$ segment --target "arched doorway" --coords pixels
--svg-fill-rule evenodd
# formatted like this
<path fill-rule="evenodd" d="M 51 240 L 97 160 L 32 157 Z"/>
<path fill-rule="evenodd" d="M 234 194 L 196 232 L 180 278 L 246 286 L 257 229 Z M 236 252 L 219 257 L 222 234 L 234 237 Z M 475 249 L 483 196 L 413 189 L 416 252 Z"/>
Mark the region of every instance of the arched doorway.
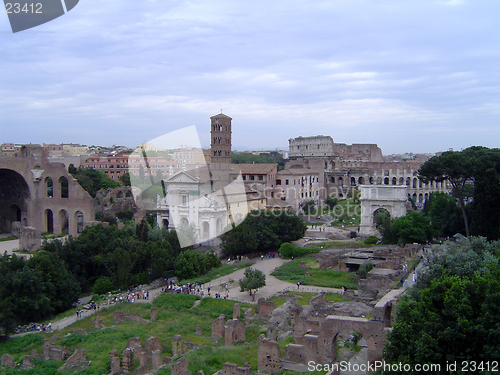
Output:
<path fill-rule="evenodd" d="M 202 225 L 202 236 L 203 240 L 206 240 L 210 238 L 210 227 L 208 222 L 203 222 Z"/>
<path fill-rule="evenodd" d="M 45 229 L 47 233 L 53 233 L 54 231 L 54 221 L 53 214 L 52 210 L 48 209 L 46 210 L 45 211 Z"/>
<path fill-rule="evenodd" d="M 78 234 L 82 232 L 84 228 L 84 214 L 80 211 L 76 211 L 75 214 L 75 220 Z"/>
<path fill-rule="evenodd" d="M 28 185 L 23 177 L 19 173 L 9 169 L 0 169 L 0 233 L 10 233 L 12 229 L 12 222 L 17 221 L 27 224 L 27 207 L 28 207 L 27 203 L 30 198 L 30 193 Z"/>
<path fill-rule="evenodd" d="M 70 233 L 69 232 L 69 216 L 66 210 L 62 209 L 59 212 L 59 219 L 61 227 L 61 233 L 64 234 Z"/>

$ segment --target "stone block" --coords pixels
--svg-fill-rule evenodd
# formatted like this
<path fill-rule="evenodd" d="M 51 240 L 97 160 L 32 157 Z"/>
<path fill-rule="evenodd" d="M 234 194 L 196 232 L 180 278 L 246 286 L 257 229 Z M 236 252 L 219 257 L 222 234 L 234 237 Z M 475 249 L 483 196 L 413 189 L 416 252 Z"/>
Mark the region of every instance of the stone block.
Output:
<path fill-rule="evenodd" d="M 10 367 L 8 368 L 13 368 L 15 367 L 15 363 L 13 357 L 9 354 L 2 354 L 1 359 L 1 363 L 0 361 L 1 366 Z"/>
<path fill-rule="evenodd" d="M 237 303 L 236 302 L 233 306 L 233 319 L 239 319 L 240 317 L 240 305 Z"/>
<path fill-rule="evenodd" d="M 195 335 L 201 336 L 202 335 L 202 331 L 200 327 L 198 326 L 197 326 L 195 331 Z"/>
<path fill-rule="evenodd" d="M 30 369 L 34 367 L 34 360 L 32 356 L 28 355 L 26 355 L 23 359 L 21 366 L 21 369 L 25 370 L 26 369 Z"/>
<path fill-rule="evenodd" d="M 82 370 L 88 367 L 89 363 L 86 359 L 86 353 L 84 349 L 76 349 L 72 355 L 66 360 L 65 364 L 60 367 L 59 367 L 58 371 L 70 370 L 71 369 Z"/>
<path fill-rule="evenodd" d="M 158 350 L 161 352 L 163 352 L 163 346 L 159 340 L 159 338 L 157 337 L 150 337 L 146 340 L 145 345 L 145 350 L 148 355 L 151 355 L 152 352 Z"/>
<path fill-rule="evenodd" d="M 157 308 L 153 308 L 155 307 L 151 308 L 151 316 L 150 320 L 152 321 L 156 321 L 158 319 L 157 316 L 158 312 Z"/>
<path fill-rule="evenodd" d="M 151 361 L 152 369 L 155 370 L 162 366 L 161 352 L 160 350 L 156 350 L 151 353 Z"/>
<path fill-rule="evenodd" d="M 223 314 L 213 321 L 211 329 L 211 335 L 214 339 L 218 339 L 225 336 L 224 330 L 225 322 L 225 317 Z"/>
<path fill-rule="evenodd" d="M 131 337 L 133 338 L 129 338 L 127 342 L 127 348 L 134 348 L 138 343 L 140 346 L 141 342 L 141 341 L 139 337 Z"/>

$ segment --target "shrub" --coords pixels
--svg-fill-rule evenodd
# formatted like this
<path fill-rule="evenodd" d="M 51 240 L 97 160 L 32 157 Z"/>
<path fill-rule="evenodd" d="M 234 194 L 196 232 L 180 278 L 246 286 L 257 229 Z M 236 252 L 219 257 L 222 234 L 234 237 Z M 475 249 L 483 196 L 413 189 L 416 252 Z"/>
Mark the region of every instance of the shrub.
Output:
<path fill-rule="evenodd" d="M 93 288 L 93 293 L 101 295 L 113 290 L 114 286 L 112 282 L 108 277 L 102 276 L 101 275 L 96 281 Z"/>
<path fill-rule="evenodd" d="M 312 253 L 316 253 L 320 251 L 320 249 L 318 248 L 312 248 L 298 247 L 294 246 L 287 242 L 286 242 L 281 245 L 279 249 L 279 253 L 281 253 L 285 259 L 289 259 L 297 257 L 299 257 Z"/>
<path fill-rule="evenodd" d="M 378 240 L 379 241 L 378 237 L 371 235 L 373 236 L 370 236 L 364 240 L 364 243 L 368 245 L 377 244 Z"/>

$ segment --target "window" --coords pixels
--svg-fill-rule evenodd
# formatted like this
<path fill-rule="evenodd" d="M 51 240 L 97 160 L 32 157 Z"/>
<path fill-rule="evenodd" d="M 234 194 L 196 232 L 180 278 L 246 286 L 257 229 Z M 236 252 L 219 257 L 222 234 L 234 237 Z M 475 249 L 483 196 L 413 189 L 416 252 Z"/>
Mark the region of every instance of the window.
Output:
<path fill-rule="evenodd" d="M 289 185 L 289 181 L 287 178 L 285 181 L 285 185 Z"/>
<path fill-rule="evenodd" d="M 276 185 L 281 185 L 281 180 L 277 179 L 276 181 Z"/>
<path fill-rule="evenodd" d="M 250 178 L 251 181 L 255 180 L 255 176 L 253 175 L 251 175 Z"/>
<path fill-rule="evenodd" d="M 258 178 L 259 181 L 262 181 L 264 179 L 262 175 L 259 175 Z"/>
<path fill-rule="evenodd" d="M 188 197 L 184 195 L 183 197 L 182 195 L 182 205 L 186 206 L 187 204 L 188 206 Z"/>

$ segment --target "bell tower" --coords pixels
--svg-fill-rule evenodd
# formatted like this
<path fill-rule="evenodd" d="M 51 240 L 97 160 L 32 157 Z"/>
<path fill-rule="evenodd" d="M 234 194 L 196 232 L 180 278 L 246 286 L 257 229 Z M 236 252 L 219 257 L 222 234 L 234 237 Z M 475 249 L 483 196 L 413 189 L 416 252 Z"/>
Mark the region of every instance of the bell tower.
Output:
<path fill-rule="evenodd" d="M 211 117 L 211 152 L 210 167 L 212 174 L 212 178 L 214 182 L 214 188 L 217 190 L 229 184 L 229 178 L 231 159 L 231 122 L 232 118 L 222 113 L 220 113 Z"/>

